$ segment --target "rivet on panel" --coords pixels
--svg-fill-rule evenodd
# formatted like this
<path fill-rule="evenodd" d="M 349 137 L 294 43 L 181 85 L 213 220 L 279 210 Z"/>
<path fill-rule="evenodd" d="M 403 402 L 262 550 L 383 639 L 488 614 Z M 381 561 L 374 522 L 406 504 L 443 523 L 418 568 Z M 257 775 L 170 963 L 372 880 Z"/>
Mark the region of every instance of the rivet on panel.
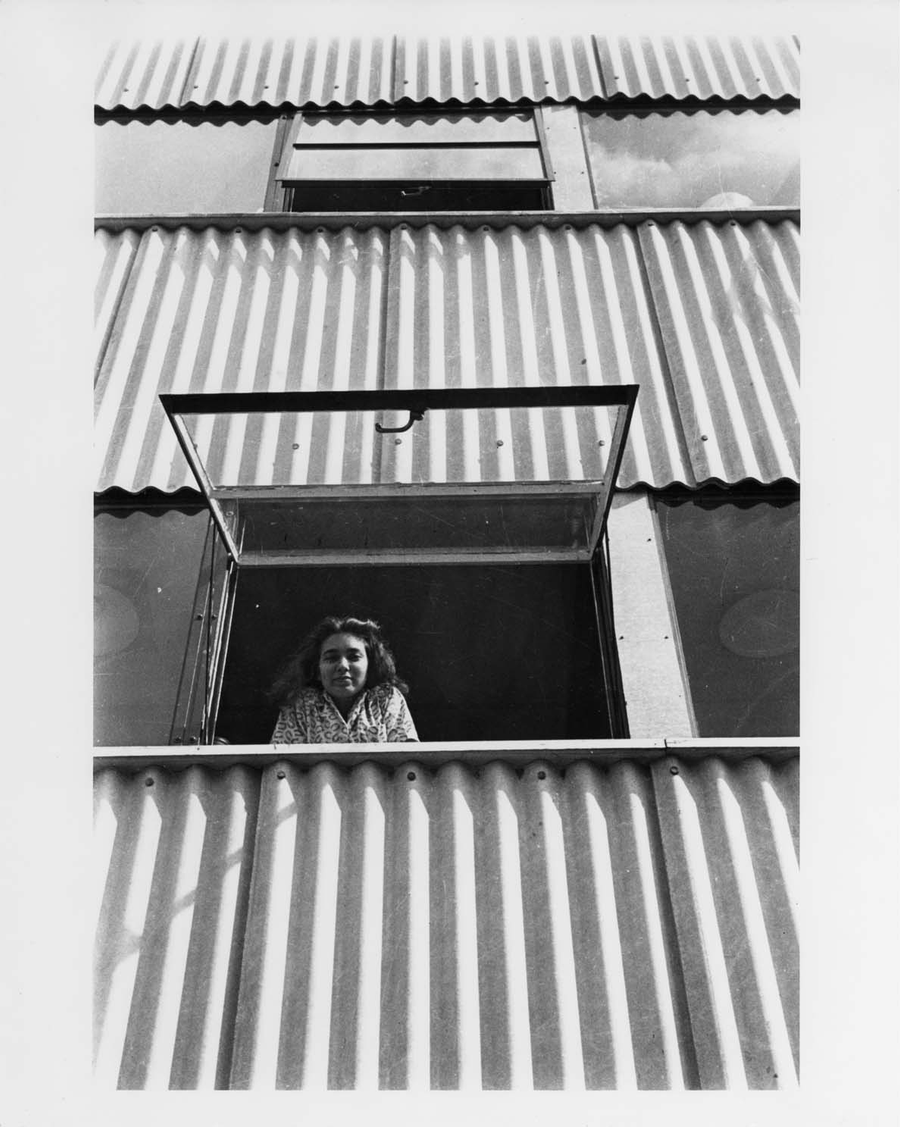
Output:
<path fill-rule="evenodd" d="M 701 441 L 705 441 L 704 442 L 708 441 L 708 436 L 704 434 L 704 435 L 699 436 L 701 437 Z"/>
<path fill-rule="evenodd" d="M 496 445 L 498 448 L 503 446 L 504 444 L 503 440 L 501 439 L 500 439 L 496 441 Z"/>
<path fill-rule="evenodd" d="M 546 779 L 546 772 L 540 769 L 537 773 L 537 777 L 540 781 Z"/>
<path fill-rule="evenodd" d="M 154 786 L 154 779 L 149 777 L 145 780 L 145 786 L 150 787 Z"/>
<path fill-rule="evenodd" d="M 599 441 L 598 439 L 598 446 L 601 447 L 605 446 L 605 440 L 600 439 Z"/>
<path fill-rule="evenodd" d="M 280 781 L 281 780 L 285 779 L 286 775 L 284 771 L 279 770 L 277 773 L 277 777 Z"/>
<path fill-rule="evenodd" d="M 399 445 L 398 446 L 402 444 L 402 439 L 398 439 L 395 439 L 395 445 Z"/>
<path fill-rule="evenodd" d="M 415 781 L 417 776 L 415 772 L 411 771 L 407 773 L 407 779 L 410 781 Z"/>
<path fill-rule="evenodd" d="M 675 775 L 679 775 L 679 768 L 674 765 L 669 767 L 670 774 Z"/>
<path fill-rule="evenodd" d="M 293 450 L 297 450 L 300 448 L 299 443 L 295 443 L 291 445 Z"/>

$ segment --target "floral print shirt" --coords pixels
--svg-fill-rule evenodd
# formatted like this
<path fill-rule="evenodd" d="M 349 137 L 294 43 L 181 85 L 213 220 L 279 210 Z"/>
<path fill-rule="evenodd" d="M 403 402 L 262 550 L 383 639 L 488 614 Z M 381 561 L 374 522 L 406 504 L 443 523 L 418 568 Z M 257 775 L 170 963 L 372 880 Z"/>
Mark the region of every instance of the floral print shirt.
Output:
<path fill-rule="evenodd" d="M 302 689 L 294 701 L 281 709 L 271 742 L 313 744 L 336 743 L 374 743 L 418 741 L 417 732 L 403 694 L 394 686 L 382 684 L 360 693 L 345 721 L 332 699 L 324 690 L 313 687 Z"/>

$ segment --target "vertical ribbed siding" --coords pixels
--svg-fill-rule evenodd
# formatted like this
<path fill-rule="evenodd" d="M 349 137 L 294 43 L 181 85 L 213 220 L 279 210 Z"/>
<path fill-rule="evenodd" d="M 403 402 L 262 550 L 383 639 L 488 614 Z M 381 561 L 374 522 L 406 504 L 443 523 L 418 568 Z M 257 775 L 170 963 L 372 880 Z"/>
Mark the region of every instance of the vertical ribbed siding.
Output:
<path fill-rule="evenodd" d="M 395 100 L 454 102 L 464 103 L 527 100 L 533 102 L 574 99 L 587 100 L 602 90 L 591 38 L 587 36 L 559 37 L 509 36 L 502 39 L 461 36 L 428 38 L 398 37 L 396 43 L 396 71 Z"/>
<path fill-rule="evenodd" d="M 797 479 L 799 466 L 799 255 L 797 227 L 792 223 L 704 224 L 609 228 L 396 228 L 391 231 L 191 231 L 99 232 L 97 416 L 98 488 L 173 490 L 194 483 L 157 402 L 161 391 L 188 391 L 503 386 L 555 383 L 640 383 L 641 390 L 619 478 L 620 486 Z M 230 428 L 216 435 L 222 462 L 235 455 L 244 431 Z M 247 480 L 270 481 L 276 463 L 246 467 L 241 471 Z"/>
<path fill-rule="evenodd" d="M 96 833 L 98 860 L 97 1077 L 106 1086 L 342 1089 L 657 1089 L 791 1086 L 797 1079 L 797 761 L 774 767 L 754 758 L 732 765 L 715 758 L 693 765 L 670 758 L 650 768 L 625 761 L 603 769 L 581 761 L 563 771 L 537 761 L 520 770 L 498 761 L 475 771 L 458 762 L 430 771 L 414 761 L 392 770 L 369 763 L 346 771 L 326 762 L 305 770 L 285 761 L 259 770 L 104 772 L 98 775 Z"/>
<path fill-rule="evenodd" d="M 250 873 L 258 780 L 255 772 L 239 767 L 217 775 L 194 766 L 178 776 L 154 769 L 129 778 L 108 770 L 96 779 L 95 827 L 98 855 L 98 928 L 95 955 L 95 1073 L 101 1084 L 126 1088 L 210 1088 L 221 1086 L 229 1065 L 233 1033 L 236 978 L 244 937 L 247 881 Z"/>
<path fill-rule="evenodd" d="M 796 224 L 750 224 L 682 224 L 574 228 L 410 228 L 302 232 L 192 230 L 99 233 L 97 415 L 98 488 L 174 490 L 194 483 L 157 400 L 162 391 L 282 390 L 638 383 L 641 387 L 618 485 L 757 481 L 797 480 L 799 467 L 799 250 Z M 241 480 L 265 483 L 281 472 L 291 444 L 265 460 L 242 448 L 245 432 L 237 422 L 215 432 L 217 460 L 242 459 Z M 341 481 L 367 480 L 348 450 Z M 495 453 L 508 428 L 498 412 L 490 433 Z M 447 474 L 458 481 L 473 476 L 460 470 Z M 512 466 L 512 444 L 501 448 Z"/>
<path fill-rule="evenodd" d="M 799 232 L 793 222 L 714 225 L 705 221 L 696 225 L 644 223 L 640 229 L 641 246 L 646 259 L 651 293 L 659 318 L 664 348 L 694 476 L 697 482 L 713 479 L 729 483 L 747 477 L 766 482 L 799 476 Z"/>
<path fill-rule="evenodd" d="M 596 38 L 601 73 L 607 97 L 636 97 L 717 98 L 799 97 L 800 85 L 799 49 L 794 40 L 786 36 L 618 36 Z"/>
<path fill-rule="evenodd" d="M 198 234 L 183 228 L 176 231 L 150 230 L 143 234 L 97 376 L 95 437 L 101 490 L 115 486 L 133 490 L 149 485 L 168 491 L 195 484 L 157 399 L 160 392 L 343 389 L 374 388 L 379 380 L 384 269 L 384 237 L 382 232 L 242 232 L 210 229 Z M 221 434 L 221 457 L 229 457 L 228 434 Z M 244 437 L 235 431 L 231 446 Z"/>
<path fill-rule="evenodd" d="M 796 764 L 774 771 L 757 760 L 735 767 L 711 759 L 688 772 L 673 759 L 655 765 L 653 771 L 666 861 L 685 976 L 685 986 L 703 1088 L 789 1088 L 797 1086 L 799 1008 L 797 911 L 799 850 L 796 819 L 784 805 L 786 791 L 797 787 Z"/>
<path fill-rule="evenodd" d="M 227 38 L 171 39 L 112 44 L 101 59 L 95 90 L 96 104 L 103 109 L 196 106 L 344 106 L 436 102 L 468 104 L 606 99 L 631 97 L 722 98 L 800 97 L 799 48 L 789 36 L 536 36 L 474 37 L 461 35 L 421 38 L 401 35 L 381 37 L 268 38 L 261 36 Z"/>
<path fill-rule="evenodd" d="M 673 415 L 642 280 L 637 235 L 623 224 L 614 228 L 481 228 L 477 230 L 400 227 L 391 232 L 391 281 L 388 310 L 386 380 L 387 387 L 529 386 L 543 384 L 641 384 L 641 389 L 619 478 L 623 488 L 641 481 L 664 483 L 692 480 L 691 470 L 681 454 L 680 427 Z"/>

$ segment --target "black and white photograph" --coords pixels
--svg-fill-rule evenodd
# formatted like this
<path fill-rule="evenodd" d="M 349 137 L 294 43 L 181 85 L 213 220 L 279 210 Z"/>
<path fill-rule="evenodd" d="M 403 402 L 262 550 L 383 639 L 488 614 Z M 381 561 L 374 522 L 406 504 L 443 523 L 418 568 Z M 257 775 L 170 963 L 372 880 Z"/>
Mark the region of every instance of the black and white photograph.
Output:
<path fill-rule="evenodd" d="M 279 1113 L 334 1120 L 334 1095 L 413 1095 L 419 1118 L 441 1097 L 518 1098 L 522 1114 L 595 1123 L 613 1096 L 667 1095 L 623 1122 L 655 1121 L 693 1093 L 768 1094 L 797 1123 L 829 1029 L 811 1007 L 830 1004 L 853 1038 L 853 1008 L 827 996 L 826 920 L 859 928 L 858 959 L 889 945 L 862 921 L 866 903 L 887 898 L 896 916 L 897 886 L 845 852 L 833 866 L 834 887 L 807 891 L 839 834 L 897 845 L 887 794 L 898 778 L 862 772 L 878 709 L 895 698 L 897 624 L 866 679 L 875 711 L 849 688 L 854 638 L 891 563 L 865 531 L 877 526 L 896 549 L 896 516 L 857 513 L 848 497 L 889 485 L 897 452 L 866 441 L 867 418 L 896 407 L 896 350 L 876 379 L 850 319 L 822 327 L 805 302 L 879 284 L 822 251 L 820 124 L 807 125 L 803 5 L 745 6 L 739 21 L 658 19 L 597 3 L 475 7 L 282 3 L 202 21 L 196 6 L 90 4 L 90 31 L 78 37 L 81 134 L 73 192 L 86 205 L 70 372 L 87 437 L 54 550 L 71 556 L 78 592 L 66 603 L 83 630 L 73 727 L 78 772 L 67 796 L 86 833 L 73 848 L 80 957 L 63 955 L 78 981 L 77 1066 L 92 1100 L 123 1092 L 283 1092 Z M 856 585 L 837 591 L 818 569 L 837 538 L 863 556 Z M 834 232 L 835 254 L 872 235 L 861 207 Z M 826 734 L 853 713 L 860 746 L 829 753 Z M 35 379 L 17 412 L 38 437 L 41 392 Z M 801 268 L 801 173 L 815 266 Z M 41 176 L 65 168 L 45 128 Z M 823 84 L 812 26 L 812 101 Z M 896 136 L 880 156 L 896 178 Z M 877 790 L 868 813 L 850 798 Z M 853 372 L 828 357 L 860 356 Z"/>

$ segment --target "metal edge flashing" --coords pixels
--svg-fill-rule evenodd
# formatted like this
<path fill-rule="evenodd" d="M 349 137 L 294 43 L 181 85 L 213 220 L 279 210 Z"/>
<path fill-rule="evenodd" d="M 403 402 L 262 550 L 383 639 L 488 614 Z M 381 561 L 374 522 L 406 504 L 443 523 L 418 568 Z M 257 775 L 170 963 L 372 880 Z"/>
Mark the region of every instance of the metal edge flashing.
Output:
<path fill-rule="evenodd" d="M 711 107 L 717 110 L 776 109 L 795 109 L 801 107 L 801 99 L 795 95 L 786 94 L 775 97 L 763 94 L 753 97 L 742 95 L 727 97 L 715 94 L 705 97 L 691 93 L 681 97 L 669 94 L 658 97 L 648 94 L 632 95 L 622 92 L 610 94 L 593 94 L 584 99 L 573 95 L 559 98 L 548 95 L 539 99 L 523 97 L 515 99 L 496 98 L 492 100 L 428 97 L 418 100 L 406 96 L 393 100 L 379 99 L 371 102 L 358 99 L 348 102 L 307 100 L 301 103 L 284 100 L 279 102 L 224 102 L 217 100 L 207 103 L 188 101 L 157 106 L 145 102 L 135 107 L 121 102 L 111 106 L 94 103 L 95 123 L 115 118 L 128 119 L 139 117 L 159 118 L 166 116 L 269 113 L 310 111 L 353 112 L 364 110 L 384 111 L 466 107 L 477 108 L 523 108 L 546 105 L 575 105 L 592 108 L 655 110 L 697 109 Z"/>
<path fill-rule="evenodd" d="M 745 225 L 760 221 L 770 223 L 791 222 L 800 225 L 800 208 L 762 207 L 733 210 L 687 209 L 618 209 L 575 212 L 544 211 L 480 212 L 361 212 L 339 213 L 267 212 L 213 214 L 201 213 L 158 215 L 97 215 L 94 220 L 94 229 L 121 232 L 127 230 L 175 230 L 182 228 L 199 231 L 214 228 L 228 231 L 291 230 L 327 230 L 411 227 L 420 228 L 431 226 L 442 228 L 462 227 L 466 229 L 519 227 L 530 228 L 542 226 L 554 229 L 567 226 L 581 228 L 596 225 L 607 228 L 622 225 L 637 227 L 644 224 L 701 223 Z"/>

